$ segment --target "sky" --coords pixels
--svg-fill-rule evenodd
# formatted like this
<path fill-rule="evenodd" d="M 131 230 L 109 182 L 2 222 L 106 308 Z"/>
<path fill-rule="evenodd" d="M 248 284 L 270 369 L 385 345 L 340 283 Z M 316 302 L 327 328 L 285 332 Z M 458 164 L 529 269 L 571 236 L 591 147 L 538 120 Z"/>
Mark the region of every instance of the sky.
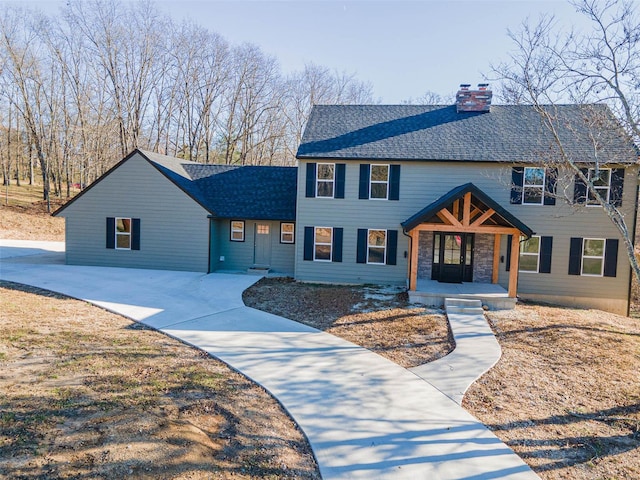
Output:
<path fill-rule="evenodd" d="M 304 64 L 313 63 L 341 72 L 354 73 L 359 80 L 372 83 L 375 99 L 385 103 L 397 103 L 422 96 L 429 90 L 451 99 L 461 83 L 478 84 L 491 77 L 491 66 L 507 59 L 513 45 L 507 34 L 508 29 L 516 31 L 525 19 L 537 20 L 541 14 L 554 14 L 562 26 L 584 28 L 584 21 L 565 0 L 378 0 L 355 0 L 347 1 L 325 0 L 155 0 L 160 9 L 177 21 L 189 19 L 220 34 L 234 45 L 246 42 L 257 44 L 265 53 L 276 56 L 284 73 L 304 68 Z M 60 0 L 23 0 L 22 2 L 53 12 L 65 2 Z"/>

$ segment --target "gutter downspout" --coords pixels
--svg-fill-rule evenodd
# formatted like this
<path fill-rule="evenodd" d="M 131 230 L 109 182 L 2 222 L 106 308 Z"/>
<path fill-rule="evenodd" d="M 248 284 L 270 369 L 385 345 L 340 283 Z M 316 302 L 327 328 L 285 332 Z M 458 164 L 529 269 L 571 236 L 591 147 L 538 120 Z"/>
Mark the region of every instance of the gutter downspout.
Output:
<path fill-rule="evenodd" d="M 402 231 L 403 235 L 409 238 L 409 244 L 408 265 L 407 286 L 407 291 L 409 291 L 410 287 L 410 283 L 411 261 L 412 257 L 411 253 L 413 248 L 413 238 L 409 235 L 407 233 L 405 228 L 403 226 Z"/>

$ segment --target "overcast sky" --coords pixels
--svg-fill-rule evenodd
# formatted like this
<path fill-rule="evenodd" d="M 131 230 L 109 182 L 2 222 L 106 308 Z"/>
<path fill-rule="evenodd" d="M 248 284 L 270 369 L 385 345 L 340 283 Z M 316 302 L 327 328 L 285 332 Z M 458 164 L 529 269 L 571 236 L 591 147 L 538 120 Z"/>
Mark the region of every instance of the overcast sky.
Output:
<path fill-rule="evenodd" d="M 536 20 L 543 13 L 554 14 L 562 25 L 580 27 L 581 18 L 565 0 L 415 0 L 409 1 L 261 0 L 157 0 L 158 7 L 177 21 L 188 18 L 220 34 L 232 43 L 250 42 L 258 45 L 267 53 L 277 57 L 284 72 L 300 69 L 309 62 L 356 74 L 359 79 L 372 83 L 375 97 L 386 103 L 396 103 L 423 95 L 428 90 L 450 97 L 461 83 L 475 84 L 483 81 L 482 74 L 490 75 L 490 65 L 505 59 L 512 45 L 507 36 L 507 29 L 516 30 L 527 17 Z M 65 2 L 58 0 L 22 0 L 26 4 L 37 5 L 50 12 Z"/>

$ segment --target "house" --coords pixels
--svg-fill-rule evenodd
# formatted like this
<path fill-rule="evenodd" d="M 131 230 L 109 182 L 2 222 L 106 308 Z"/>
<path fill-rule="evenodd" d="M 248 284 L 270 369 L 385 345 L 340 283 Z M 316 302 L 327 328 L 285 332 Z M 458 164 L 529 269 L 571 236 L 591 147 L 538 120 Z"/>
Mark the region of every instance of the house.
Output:
<path fill-rule="evenodd" d="M 628 315 L 631 273 L 620 233 L 574 172 L 561 162 L 557 144 L 535 108 L 525 105 L 491 105 L 491 93 L 484 84 L 475 91 L 464 85 L 454 105 L 436 106 L 396 105 L 324 105 L 314 106 L 297 153 L 298 167 L 267 167 L 202 165 L 137 149 L 53 215 L 66 217 L 67 263 L 201 271 L 267 269 L 312 282 L 397 284 L 408 287 L 411 298 L 427 303 L 441 300 L 432 292 L 444 284 L 483 289 L 503 299 L 495 305 L 513 305 L 517 297 L 558 304 L 596 308 Z M 596 183 L 599 194 L 619 208 L 631 229 L 635 224 L 637 204 L 638 153 L 606 106 L 563 105 L 549 108 L 566 154 L 580 163 L 584 173 Z"/>
<path fill-rule="evenodd" d="M 538 112 L 529 105 L 491 105 L 491 92 L 483 85 L 476 91 L 463 84 L 455 105 L 439 106 L 392 105 L 328 105 L 314 106 L 298 151 L 297 243 L 295 273 L 298 280 L 355 283 L 408 283 L 410 298 L 429 298 L 436 281 L 503 286 L 510 298 L 520 297 L 544 302 L 597 308 L 623 314 L 628 314 L 631 273 L 619 232 L 579 179 L 560 161 L 557 145 Z M 566 153 L 584 167 L 584 173 L 597 180 L 599 193 L 622 211 L 631 230 L 635 224 L 637 203 L 638 153 L 605 106 L 563 105 L 549 108 Z M 595 170 L 596 156 L 607 164 Z"/>
<path fill-rule="evenodd" d="M 296 167 L 272 167 L 205 165 L 136 149 L 81 193 L 53 214 L 65 218 L 66 240 L 66 263 L 74 265 L 92 265 L 210 272 L 217 270 L 242 270 L 270 267 L 272 271 L 294 275 L 294 260 L 296 181 Z"/>

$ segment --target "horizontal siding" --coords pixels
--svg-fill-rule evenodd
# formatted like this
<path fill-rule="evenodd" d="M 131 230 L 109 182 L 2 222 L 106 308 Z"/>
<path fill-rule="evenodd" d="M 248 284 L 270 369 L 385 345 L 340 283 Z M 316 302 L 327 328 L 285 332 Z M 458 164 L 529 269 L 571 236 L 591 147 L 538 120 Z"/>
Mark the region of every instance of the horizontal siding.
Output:
<path fill-rule="evenodd" d="M 85 193 L 82 198 L 68 206 L 62 214 L 66 219 L 66 253 L 67 263 L 72 264 L 196 271 L 208 271 L 209 227 L 208 212 L 189 197 L 141 157 L 136 154 Z M 140 251 L 106 249 L 106 217 L 128 217 L 141 219 Z"/>
<path fill-rule="evenodd" d="M 223 255 L 226 260 L 217 262 L 217 269 L 224 270 L 245 271 L 254 265 L 254 247 L 255 229 L 257 224 L 268 224 L 270 228 L 271 254 L 271 262 L 270 267 L 272 272 L 293 275 L 295 260 L 295 244 L 280 244 L 280 221 L 265 221 L 245 220 L 245 242 L 230 241 L 230 219 L 216 220 L 218 251 L 218 259 Z"/>
<path fill-rule="evenodd" d="M 494 163 L 427 162 L 391 162 L 401 164 L 400 201 L 358 200 L 359 163 L 385 163 L 348 161 L 346 166 L 345 199 L 306 198 L 304 188 L 299 188 L 297 202 L 296 277 L 302 280 L 354 283 L 399 283 L 407 280 L 407 267 L 405 252 L 409 251 L 408 239 L 401 233 L 401 223 L 455 187 L 469 182 L 473 183 L 532 229 L 536 234 L 554 237 L 551 274 L 520 274 L 519 288 L 522 292 L 553 293 L 566 296 L 589 295 L 612 298 L 627 298 L 629 275 L 628 262 L 621 242 L 618 258 L 618 273 L 616 278 L 577 277 L 568 275 L 568 259 L 569 237 L 621 238 L 616 228 L 599 207 L 571 207 L 559 198 L 555 206 L 510 205 L 511 166 Z M 383 228 L 400 230 L 398 241 L 398 266 L 361 265 L 355 262 L 357 228 Z M 305 226 L 344 227 L 343 263 L 339 264 L 303 261 L 303 235 Z M 633 223 L 636 188 L 637 167 L 629 167 L 626 172 L 622 210 L 629 225 Z M 573 193 L 573 173 L 566 171 L 558 179 L 558 192 Z M 507 287 L 508 277 L 504 262 L 500 264 L 499 282 Z M 298 184 L 305 185 L 306 161 L 300 161 Z M 506 236 L 502 239 L 501 256 L 506 256 Z"/>

